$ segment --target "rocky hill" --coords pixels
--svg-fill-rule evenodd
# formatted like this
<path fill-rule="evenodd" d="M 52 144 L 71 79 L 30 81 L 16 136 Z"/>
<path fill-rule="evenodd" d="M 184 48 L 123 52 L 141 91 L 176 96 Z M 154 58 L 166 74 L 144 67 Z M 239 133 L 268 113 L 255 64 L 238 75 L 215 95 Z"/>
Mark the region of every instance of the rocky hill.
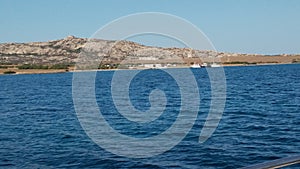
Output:
<path fill-rule="evenodd" d="M 79 55 L 83 53 L 83 52 L 95 55 L 97 57 L 101 58 L 100 60 L 104 63 L 120 63 L 121 61 L 131 63 L 151 63 L 149 62 L 173 63 L 182 62 L 182 60 L 187 64 L 194 62 L 209 62 L 216 61 L 224 64 L 237 63 L 288 63 L 300 61 L 300 55 L 275 55 L 271 56 L 250 54 L 241 54 L 194 50 L 187 48 L 166 48 L 146 46 L 134 42 L 126 41 L 118 41 L 94 39 L 90 40 L 83 38 L 77 38 L 73 36 L 69 36 L 63 39 L 45 42 L 17 43 L 4 43 L 0 44 L 0 64 L 4 65 L 7 64 L 19 65 L 26 64 L 54 65 L 55 64 L 75 64 Z"/>
<path fill-rule="evenodd" d="M 77 38 L 69 36 L 64 39 L 46 42 L 42 42 L 20 43 L 8 43 L 0 44 L 0 63 L 5 64 L 46 64 L 67 63 L 72 63 L 77 58 L 79 53 L 81 49 L 87 41 L 87 39 Z"/>

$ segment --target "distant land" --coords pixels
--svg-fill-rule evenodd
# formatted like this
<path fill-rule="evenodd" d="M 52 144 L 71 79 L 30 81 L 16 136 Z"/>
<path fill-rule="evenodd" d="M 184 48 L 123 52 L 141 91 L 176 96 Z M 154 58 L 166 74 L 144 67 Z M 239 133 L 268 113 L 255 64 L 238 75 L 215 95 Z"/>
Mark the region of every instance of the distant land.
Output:
<path fill-rule="evenodd" d="M 148 46 L 129 41 L 121 41 L 94 39 L 90 40 L 86 38 L 78 38 L 73 36 L 69 36 L 63 39 L 44 42 L 16 43 L 0 43 L 0 73 L 44 73 L 61 72 L 73 70 L 79 56 L 82 51 L 88 52 L 94 54 L 95 56 L 99 56 L 100 60 L 98 69 L 110 69 L 117 68 L 122 63 L 122 68 L 146 67 L 150 64 L 163 65 L 173 65 L 180 67 L 189 66 L 195 63 L 199 64 L 215 62 L 224 66 L 241 65 L 274 64 L 279 64 L 300 63 L 300 54 L 281 54 L 275 55 L 245 54 L 208 51 L 204 51 L 187 48 L 167 48 Z"/>

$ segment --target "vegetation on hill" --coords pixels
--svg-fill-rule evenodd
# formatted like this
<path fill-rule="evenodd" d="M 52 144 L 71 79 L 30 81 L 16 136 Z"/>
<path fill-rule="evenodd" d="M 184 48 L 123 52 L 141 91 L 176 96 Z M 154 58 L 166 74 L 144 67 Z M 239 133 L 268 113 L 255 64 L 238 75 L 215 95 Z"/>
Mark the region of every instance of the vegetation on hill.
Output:
<path fill-rule="evenodd" d="M 69 69 L 67 68 L 72 65 L 67 64 L 61 64 L 47 65 L 31 64 L 25 64 L 17 66 L 18 69 Z"/>
<path fill-rule="evenodd" d="M 4 74 L 15 74 L 17 72 L 9 70 L 4 72 L 2 73 Z"/>

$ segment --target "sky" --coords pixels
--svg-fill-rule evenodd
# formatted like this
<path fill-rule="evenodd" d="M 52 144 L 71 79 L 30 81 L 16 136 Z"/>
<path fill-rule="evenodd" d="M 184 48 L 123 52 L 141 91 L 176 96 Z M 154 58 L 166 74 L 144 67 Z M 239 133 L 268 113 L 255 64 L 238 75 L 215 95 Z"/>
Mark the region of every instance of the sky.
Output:
<path fill-rule="evenodd" d="M 210 40 L 218 51 L 227 52 L 269 54 L 293 54 L 300 53 L 300 0 L 104 0 L 53 0 L 49 1 L 33 0 L 0 0 L 0 43 L 18 42 L 46 41 L 64 38 L 69 35 L 73 35 L 77 37 L 89 38 L 100 28 L 112 21 L 120 17 L 140 12 L 159 12 L 171 14 L 185 19 L 197 26 Z M 158 45 L 169 46 L 177 44 L 167 41 Z"/>

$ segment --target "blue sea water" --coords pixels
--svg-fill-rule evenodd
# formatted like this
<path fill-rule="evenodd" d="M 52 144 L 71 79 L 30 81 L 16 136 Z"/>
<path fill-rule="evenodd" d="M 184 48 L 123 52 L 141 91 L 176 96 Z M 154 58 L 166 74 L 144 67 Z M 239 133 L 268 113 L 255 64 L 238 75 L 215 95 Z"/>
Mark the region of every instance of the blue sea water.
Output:
<path fill-rule="evenodd" d="M 212 137 L 202 144 L 198 143 L 198 138 L 209 109 L 211 98 L 211 91 L 209 78 L 205 69 L 193 69 L 198 84 L 201 101 L 197 119 L 192 129 L 180 143 L 167 152 L 153 157 L 141 159 L 134 159 L 115 155 L 101 148 L 89 138 L 82 128 L 77 118 L 72 99 L 72 73 L 20 75 L 6 75 L 0 76 L 0 168 L 7 168 L 238 168 L 249 165 L 290 156 L 300 154 L 300 64 L 288 65 L 225 67 L 226 83 L 227 89 L 225 110 L 219 125 Z M 111 81 L 114 71 L 97 72 L 96 85 L 95 91 L 98 105 L 103 111 L 103 115 L 114 129 L 131 137 L 142 138 L 157 135 L 169 128 L 176 118 L 180 109 L 180 94 L 177 83 L 172 77 L 160 70 L 143 70 L 132 81 L 130 87 L 130 98 L 134 107 L 142 111 L 146 111 L 150 109 L 149 95 L 152 90 L 157 88 L 165 92 L 167 103 L 164 113 L 157 120 L 146 124 L 131 123 L 120 115 L 115 108 L 111 94 Z M 300 168 L 299 164 L 289 168 Z M 173 69 L 179 73 L 181 69 Z"/>

